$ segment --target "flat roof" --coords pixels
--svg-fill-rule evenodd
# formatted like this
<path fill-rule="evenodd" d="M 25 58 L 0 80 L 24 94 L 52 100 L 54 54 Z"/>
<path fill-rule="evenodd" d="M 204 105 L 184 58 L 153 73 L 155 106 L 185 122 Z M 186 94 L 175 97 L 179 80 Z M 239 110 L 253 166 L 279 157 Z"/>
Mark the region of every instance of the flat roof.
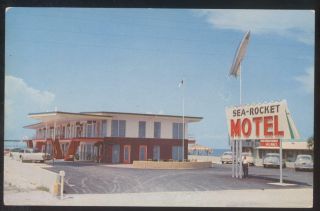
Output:
<path fill-rule="evenodd" d="M 157 114 L 153 114 L 139 113 L 121 112 L 115 112 L 103 111 L 99 111 L 97 112 L 79 112 L 82 114 L 97 114 L 114 115 L 128 115 L 145 116 L 160 117 L 177 118 L 182 118 L 183 116 L 179 115 L 173 115 Z M 191 119 L 202 120 L 203 118 L 204 117 L 190 116 L 185 116 L 183 117 L 186 118 Z"/>

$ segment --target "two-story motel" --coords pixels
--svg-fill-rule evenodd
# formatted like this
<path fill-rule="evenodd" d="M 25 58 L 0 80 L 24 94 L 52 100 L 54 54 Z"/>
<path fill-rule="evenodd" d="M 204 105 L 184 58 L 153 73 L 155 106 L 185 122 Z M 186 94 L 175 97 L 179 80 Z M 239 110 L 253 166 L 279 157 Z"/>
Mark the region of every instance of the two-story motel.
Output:
<path fill-rule="evenodd" d="M 30 125 L 23 127 L 36 130 L 35 137 L 27 142 L 28 147 L 33 147 L 52 155 L 57 159 L 71 160 L 75 159 L 85 161 L 92 161 L 108 163 L 131 163 L 135 160 L 182 160 L 183 120 L 182 116 L 153 114 L 109 112 L 85 112 L 75 113 L 55 111 L 56 112 L 32 113 L 27 116 L 40 121 L 39 123 Z M 201 121 L 202 117 L 184 116 L 185 125 L 184 154 L 184 159 L 187 159 L 188 147 L 188 124 Z"/>

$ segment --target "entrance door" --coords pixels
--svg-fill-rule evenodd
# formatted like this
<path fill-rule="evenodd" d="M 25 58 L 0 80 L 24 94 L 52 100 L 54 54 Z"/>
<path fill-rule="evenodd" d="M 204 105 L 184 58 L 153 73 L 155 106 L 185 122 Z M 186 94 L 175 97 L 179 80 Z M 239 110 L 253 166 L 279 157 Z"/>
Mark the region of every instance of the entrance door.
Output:
<path fill-rule="evenodd" d="M 112 147 L 112 163 L 119 163 L 120 161 L 120 145 L 118 144 L 114 144 Z"/>
<path fill-rule="evenodd" d="M 145 145 L 141 145 L 139 148 L 139 160 L 147 160 L 147 146 Z"/>
<path fill-rule="evenodd" d="M 93 155 L 93 144 L 91 143 L 80 143 L 79 152 L 79 160 L 85 161 L 89 161 L 93 160 L 94 156 Z"/>
<path fill-rule="evenodd" d="M 130 145 L 124 145 L 124 163 L 129 164 L 130 163 L 130 159 L 131 147 Z"/>
<path fill-rule="evenodd" d="M 182 147 L 180 146 L 173 146 L 172 149 L 172 159 L 175 160 L 182 160 Z"/>
<path fill-rule="evenodd" d="M 160 146 L 156 145 L 153 147 L 153 160 L 155 160 L 159 161 L 160 159 Z"/>

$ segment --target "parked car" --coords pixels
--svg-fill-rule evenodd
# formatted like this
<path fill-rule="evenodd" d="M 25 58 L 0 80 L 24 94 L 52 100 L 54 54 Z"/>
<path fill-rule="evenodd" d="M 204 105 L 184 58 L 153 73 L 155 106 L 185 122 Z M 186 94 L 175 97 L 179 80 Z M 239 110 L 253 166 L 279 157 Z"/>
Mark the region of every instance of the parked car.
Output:
<path fill-rule="evenodd" d="M 232 163 L 232 152 L 228 151 L 229 152 L 224 152 L 221 157 L 220 159 L 222 164 L 227 163 Z"/>
<path fill-rule="evenodd" d="M 263 166 L 264 168 L 269 167 L 275 167 L 279 168 L 280 166 L 280 154 L 278 153 L 267 153 L 263 160 Z M 285 161 L 286 160 L 282 159 L 282 167 L 285 168 L 286 166 Z"/>
<path fill-rule="evenodd" d="M 301 170 L 313 170 L 313 163 L 312 156 L 310 155 L 301 154 L 299 155 L 298 155 L 296 160 L 294 164 L 294 167 L 296 171 Z"/>
<path fill-rule="evenodd" d="M 45 153 L 40 152 L 39 150 L 30 148 L 25 148 L 27 149 L 22 149 L 20 152 L 19 159 L 23 162 L 28 161 L 32 161 L 45 162 L 43 161 L 47 158 L 46 157 Z"/>
<path fill-rule="evenodd" d="M 247 152 L 243 152 L 242 155 L 242 159 L 243 159 L 245 155 L 247 160 L 250 166 L 251 164 L 253 166 L 254 165 L 254 161 L 255 161 L 251 153 Z"/>

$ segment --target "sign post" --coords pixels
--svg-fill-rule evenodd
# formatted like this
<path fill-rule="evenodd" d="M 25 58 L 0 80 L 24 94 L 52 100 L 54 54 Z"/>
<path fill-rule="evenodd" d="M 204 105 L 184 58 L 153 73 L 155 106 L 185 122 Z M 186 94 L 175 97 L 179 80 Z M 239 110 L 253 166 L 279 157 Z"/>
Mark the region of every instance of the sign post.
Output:
<path fill-rule="evenodd" d="M 283 140 L 279 139 L 280 145 L 280 151 L 279 149 L 280 153 L 279 152 L 280 156 L 280 184 L 284 183 L 283 182 L 283 176 L 282 172 L 283 174 L 282 167 L 282 141 Z"/>
<path fill-rule="evenodd" d="M 236 141 L 232 140 L 232 177 L 235 177 L 235 168 L 234 164 L 235 156 L 234 157 L 235 151 L 235 142 Z"/>

